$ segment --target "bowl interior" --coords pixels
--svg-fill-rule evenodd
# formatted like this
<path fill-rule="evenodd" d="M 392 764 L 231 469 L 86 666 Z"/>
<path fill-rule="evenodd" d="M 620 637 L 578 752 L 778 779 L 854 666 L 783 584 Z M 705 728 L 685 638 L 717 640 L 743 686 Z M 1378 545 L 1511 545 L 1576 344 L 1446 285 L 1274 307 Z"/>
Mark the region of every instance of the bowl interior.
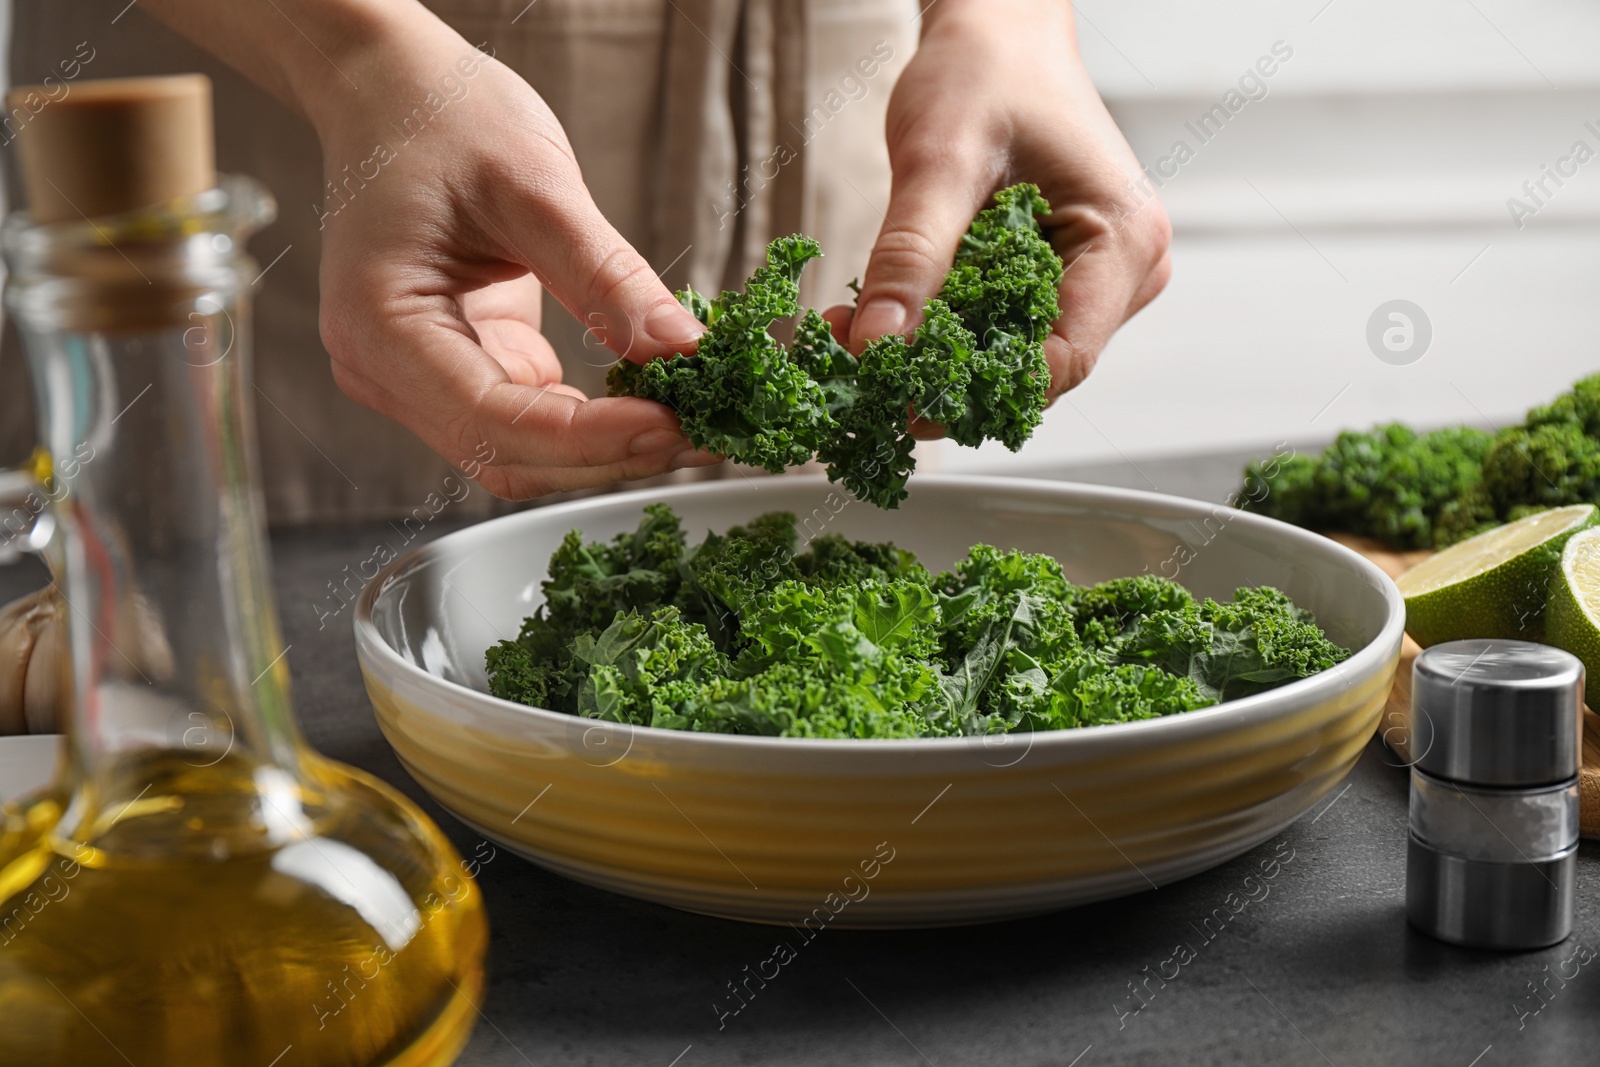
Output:
<path fill-rule="evenodd" d="M 978 542 L 1054 555 L 1072 581 L 1083 584 L 1147 571 L 1176 579 L 1197 595 L 1225 599 L 1240 585 L 1274 585 L 1312 611 L 1333 640 L 1355 651 L 1365 647 L 1399 619 L 1400 595 L 1376 567 L 1332 541 L 1275 521 L 1217 505 L 1139 492 L 1065 483 L 958 476 L 921 476 L 900 509 L 887 512 L 860 502 L 822 477 L 783 477 L 736 480 L 610 495 L 517 513 L 446 536 L 400 561 L 365 593 L 357 621 L 367 618 L 379 639 L 403 660 L 439 678 L 487 692 L 483 651 L 496 641 L 516 635 L 522 618 L 538 608 L 548 560 L 570 528 L 590 539 L 607 538 L 638 525 L 644 504 L 659 500 L 670 504 L 683 516 L 691 541 L 775 509 L 794 512 L 801 544 L 824 533 L 869 540 L 888 540 L 915 552 L 930 569 L 946 569 Z"/>

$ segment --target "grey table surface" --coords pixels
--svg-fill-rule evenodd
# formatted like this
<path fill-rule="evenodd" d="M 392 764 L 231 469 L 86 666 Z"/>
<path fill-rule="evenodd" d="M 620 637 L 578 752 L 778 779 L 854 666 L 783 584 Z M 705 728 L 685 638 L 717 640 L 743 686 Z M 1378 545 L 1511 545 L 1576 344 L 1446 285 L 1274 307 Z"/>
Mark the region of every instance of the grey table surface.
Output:
<path fill-rule="evenodd" d="M 1398 760 L 1374 740 L 1347 780 L 1273 841 L 1201 875 L 1134 896 L 1026 920 L 954 929 L 893 932 L 825 931 L 737 1014 L 718 1020 L 729 982 L 770 954 L 779 934 L 772 928 L 697 916 L 580 885 L 501 851 L 478 874 L 492 923 L 489 988 L 463 1065 L 504 1065 L 914 1065 L 1001 1064 L 1019 1067 L 1099 1067 L 1110 1064 L 1410 1064 L 1449 1067 L 1596 1062 L 1600 1038 L 1600 967 L 1585 966 L 1600 942 L 1600 849 L 1585 843 L 1580 852 L 1577 933 L 1563 945 L 1526 954 L 1467 951 L 1433 941 L 1409 928 L 1404 915 L 1407 777 Z M 346 617 L 320 628 L 316 609 L 330 580 L 394 532 L 377 524 L 274 537 L 275 581 L 300 719 L 308 740 L 325 754 L 377 774 L 416 799 L 467 855 L 483 843 L 414 785 L 381 736 L 364 693 Z M 1114 464 L 1052 474 L 1220 500 L 1237 478 L 1238 456 Z M 1179 968 L 1167 962 L 1182 943 L 1194 957 Z M 1229 921 L 1205 925 L 1219 907 Z"/>

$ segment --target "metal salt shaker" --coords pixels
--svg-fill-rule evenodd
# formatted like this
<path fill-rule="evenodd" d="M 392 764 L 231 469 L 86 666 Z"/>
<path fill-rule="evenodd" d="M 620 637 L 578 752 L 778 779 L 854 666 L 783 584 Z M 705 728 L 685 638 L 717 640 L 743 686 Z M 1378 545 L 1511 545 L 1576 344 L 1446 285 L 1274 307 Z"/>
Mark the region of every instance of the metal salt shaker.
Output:
<path fill-rule="evenodd" d="M 1574 918 L 1584 667 L 1572 654 L 1544 645 L 1514 640 L 1463 640 L 1434 645 L 1416 658 L 1413 671 L 1412 763 L 1407 874 L 1407 911 L 1410 924 L 1440 940 L 1474 948 L 1535 949 L 1560 942 L 1571 934 Z"/>

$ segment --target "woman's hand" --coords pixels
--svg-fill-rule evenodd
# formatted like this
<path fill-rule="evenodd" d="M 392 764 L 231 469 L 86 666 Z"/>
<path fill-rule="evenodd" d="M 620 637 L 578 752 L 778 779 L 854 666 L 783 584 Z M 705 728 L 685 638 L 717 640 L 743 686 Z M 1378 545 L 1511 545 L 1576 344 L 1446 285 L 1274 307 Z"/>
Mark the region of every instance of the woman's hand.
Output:
<path fill-rule="evenodd" d="M 400 422 L 498 496 L 522 498 L 616 482 L 719 461 L 690 447 L 670 409 L 636 398 L 589 398 L 561 383 L 561 365 L 540 329 L 540 288 L 546 288 L 587 327 L 595 345 L 636 361 L 691 349 L 702 328 L 595 207 L 560 124 L 541 98 L 513 71 L 477 50 L 419 4 L 405 0 L 280 0 L 270 5 L 216 5 L 209 0 L 150 0 L 160 15 L 307 115 L 319 133 L 327 182 L 322 221 L 321 326 L 337 383 L 350 397 Z"/>
<path fill-rule="evenodd" d="M 1112 332 L 1159 293 L 1170 274 L 1168 219 L 1129 147 L 1106 110 L 1078 57 L 1072 12 L 1064 0 L 940 0 L 925 12 L 922 42 L 895 86 L 888 108 L 887 137 L 893 176 L 891 199 L 853 317 L 832 311 L 829 316 L 856 350 L 875 337 L 914 329 L 926 300 L 936 295 L 951 265 L 960 236 L 996 190 L 1019 180 L 1037 184 L 1052 207 L 1046 233 L 1067 267 L 1060 288 L 1062 313 L 1044 347 L 1052 375 L 1050 400 L 1084 380 Z"/>
<path fill-rule="evenodd" d="M 541 284 L 588 327 L 591 337 L 620 356 L 640 360 L 692 347 L 701 327 L 598 211 L 584 184 L 566 136 L 548 107 L 522 79 L 445 29 L 430 40 L 371 51 L 350 72 L 377 107 L 313 109 L 332 186 L 325 205 L 321 278 L 321 324 L 337 382 L 350 397 L 399 421 L 498 496 L 528 497 L 652 475 L 716 460 L 691 448 L 669 409 L 637 398 L 587 398 L 562 382 L 561 364 L 540 330 Z M 349 172 L 362 180 L 348 190 L 340 182 Z"/>

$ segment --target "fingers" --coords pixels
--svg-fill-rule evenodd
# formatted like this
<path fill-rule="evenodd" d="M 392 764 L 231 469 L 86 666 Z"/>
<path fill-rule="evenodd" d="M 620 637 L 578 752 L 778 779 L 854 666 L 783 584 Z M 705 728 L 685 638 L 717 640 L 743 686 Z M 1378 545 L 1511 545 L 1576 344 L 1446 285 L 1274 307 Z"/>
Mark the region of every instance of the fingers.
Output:
<path fill-rule="evenodd" d="M 598 341 L 617 354 L 637 362 L 690 349 L 705 328 L 682 307 L 645 260 L 600 213 L 572 163 L 571 173 L 523 180 L 524 196 L 495 198 L 508 203 L 495 220 L 485 217 L 489 236 L 498 237 L 510 256 L 520 260 Z"/>
<path fill-rule="evenodd" d="M 558 385 L 562 376 L 561 364 L 553 348 L 544 336 L 520 321 L 509 319 L 480 319 L 472 323 L 481 345 L 506 371 L 511 381 L 528 386 Z"/>
<path fill-rule="evenodd" d="M 641 456 L 662 460 L 661 470 L 674 453 L 691 449 L 670 409 L 656 403 L 629 397 L 581 400 L 550 387 L 530 387 L 510 383 L 490 389 L 476 404 L 475 419 L 484 439 L 506 465 L 531 464 L 553 468 L 598 468 L 634 462 Z"/>
<path fill-rule="evenodd" d="M 716 460 L 693 451 L 669 408 L 637 398 L 586 399 L 557 383 L 534 384 L 516 381 L 506 368 L 475 342 L 450 297 L 414 295 L 361 323 L 336 311 L 325 312 L 324 337 L 334 358 L 335 379 L 352 398 L 399 421 L 440 454 L 458 465 L 471 462 L 484 470 L 479 480 L 492 491 L 520 484 L 537 493 L 598 485 L 624 478 L 637 478 Z M 548 476 L 541 482 L 529 475 L 514 482 L 496 470 L 521 467 L 542 468 Z M 386 357 L 373 369 L 372 351 L 382 351 Z"/>
<path fill-rule="evenodd" d="M 542 288 L 534 274 L 526 273 L 516 277 L 498 281 L 464 293 L 460 298 L 461 311 L 464 318 L 474 323 L 481 319 L 509 319 L 522 322 L 537 332 L 542 326 Z"/>
<path fill-rule="evenodd" d="M 1093 368 L 1102 349 L 1116 330 L 1161 291 L 1170 275 L 1171 263 L 1167 248 L 1171 230 L 1158 203 L 1153 202 L 1118 226 L 1110 225 L 1102 214 L 1086 209 L 1074 209 L 1053 217 L 1050 234 L 1066 268 L 1060 286 L 1061 314 L 1044 346 L 1051 373 L 1050 401 L 1081 383 Z"/>
<path fill-rule="evenodd" d="M 836 341 L 848 347 L 850 343 L 850 336 L 853 313 L 853 306 L 845 304 L 840 304 L 832 306 L 821 312 L 822 319 L 827 322 Z"/>
<path fill-rule="evenodd" d="M 535 386 L 561 382 L 563 374 L 562 366 L 553 348 L 540 331 L 542 289 L 532 274 L 496 283 L 462 294 L 459 301 L 462 315 L 473 328 L 482 347 L 504 367 L 513 382 Z"/>
<path fill-rule="evenodd" d="M 480 409 L 495 457 L 483 466 L 476 479 L 495 495 L 518 498 L 596 487 L 665 473 L 672 470 L 720 463 L 723 459 L 694 449 L 677 427 L 676 420 L 664 406 L 636 398 L 601 398 L 586 401 L 557 391 L 563 387 L 533 391 L 515 386 L 492 392 Z M 501 451 L 494 440 L 508 440 L 509 447 Z M 521 405 L 506 423 L 510 405 Z M 516 433 L 496 434 L 501 425 Z"/>
<path fill-rule="evenodd" d="M 652 458 L 642 457 L 637 460 L 599 468 L 551 468 L 531 466 L 499 466 L 482 468 L 475 480 L 495 496 L 513 500 L 533 498 L 556 492 L 569 492 L 659 475 L 674 470 L 723 463 L 722 458 L 699 452 L 689 452 L 675 458 L 664 467 Z"/>
<path fill-rule="evenodd" d="M 896 163 L 889 209 L 866 269 L 861 295 L 851 322 L 849 347 L 857 352 L 869 341 L 888 333 L 906 333 L 920 321 L 923 304 L 937 293 L 952 266 L 958 242 L 992 189 L 992 176 L 974 171 L 964 174 L 958 152 L 955 159 L 945 152 L 905 153 Z"/>
<path fill-rule="evenodd" d="M 521 496 L 592 486 L 717 460 L 692 450 L 670 408 L 635 398 L 589 400 L 561 383 L 560 365 L 539 326 L 541 284 L 588 327 L 590 339 L 636 361 L 692 348 L 703 328 L 678 303 L 645 261 L 599 213 L 555 116 L 511 71 L 491 64 L 484 76 L 495 86 L 441 116 L 438 137 L 393 161 L 393 177 L 342 207 L 323 244 L 322 332 L 337 383 L 353 399 L 394 419 L 495 493 Z M 367 135 L 350 134 L 354 152 Z"/>
<path fill-rule="evenodd" d="M 1130 318 L 1150 303 L 1163 291 L 1171 276 L 1172 270 L 1172 259 L 1169 251 L 1163 249 L 1155 266 L 1146 277 L 1144 281 L 1136 290 L 1128 311 Z"/>
<path fill-rule="evenodd" d="M 1081 383 L 1091 371 L 1104 345 L 1124 322 L 1158 295 L 1170 277 L 1170 227 L 1159 202 L 1152 201 L 1114 226 L 1104 213 L 1085 206 L 1069 206 L 1052 214 L 1048 232 L 1065 268 L 1060 289 L 1061 314 L 1043 346 L 1051 374 L 1050 401 Z M 849 347 L 858 353 L 866 342 L 889 332 L 908 332 L 919 318 L 921 304 L 939 290 L 954 258 L 954 247 L 987 197 L 986 185 L 970 185 L 957 191 L 936 188 L 949 180 L 939 175 L 923 189 L 918 170 L 902 182 L 898 178 L 889 216 L 871 259 L 860 302 L 854 310 L 844 306 L 830 308 L 824 315 L 839 337 L 849 334 Z M 943 436 L 942 428 L 915 418 L 910 431 L 921 440 Z"/>

